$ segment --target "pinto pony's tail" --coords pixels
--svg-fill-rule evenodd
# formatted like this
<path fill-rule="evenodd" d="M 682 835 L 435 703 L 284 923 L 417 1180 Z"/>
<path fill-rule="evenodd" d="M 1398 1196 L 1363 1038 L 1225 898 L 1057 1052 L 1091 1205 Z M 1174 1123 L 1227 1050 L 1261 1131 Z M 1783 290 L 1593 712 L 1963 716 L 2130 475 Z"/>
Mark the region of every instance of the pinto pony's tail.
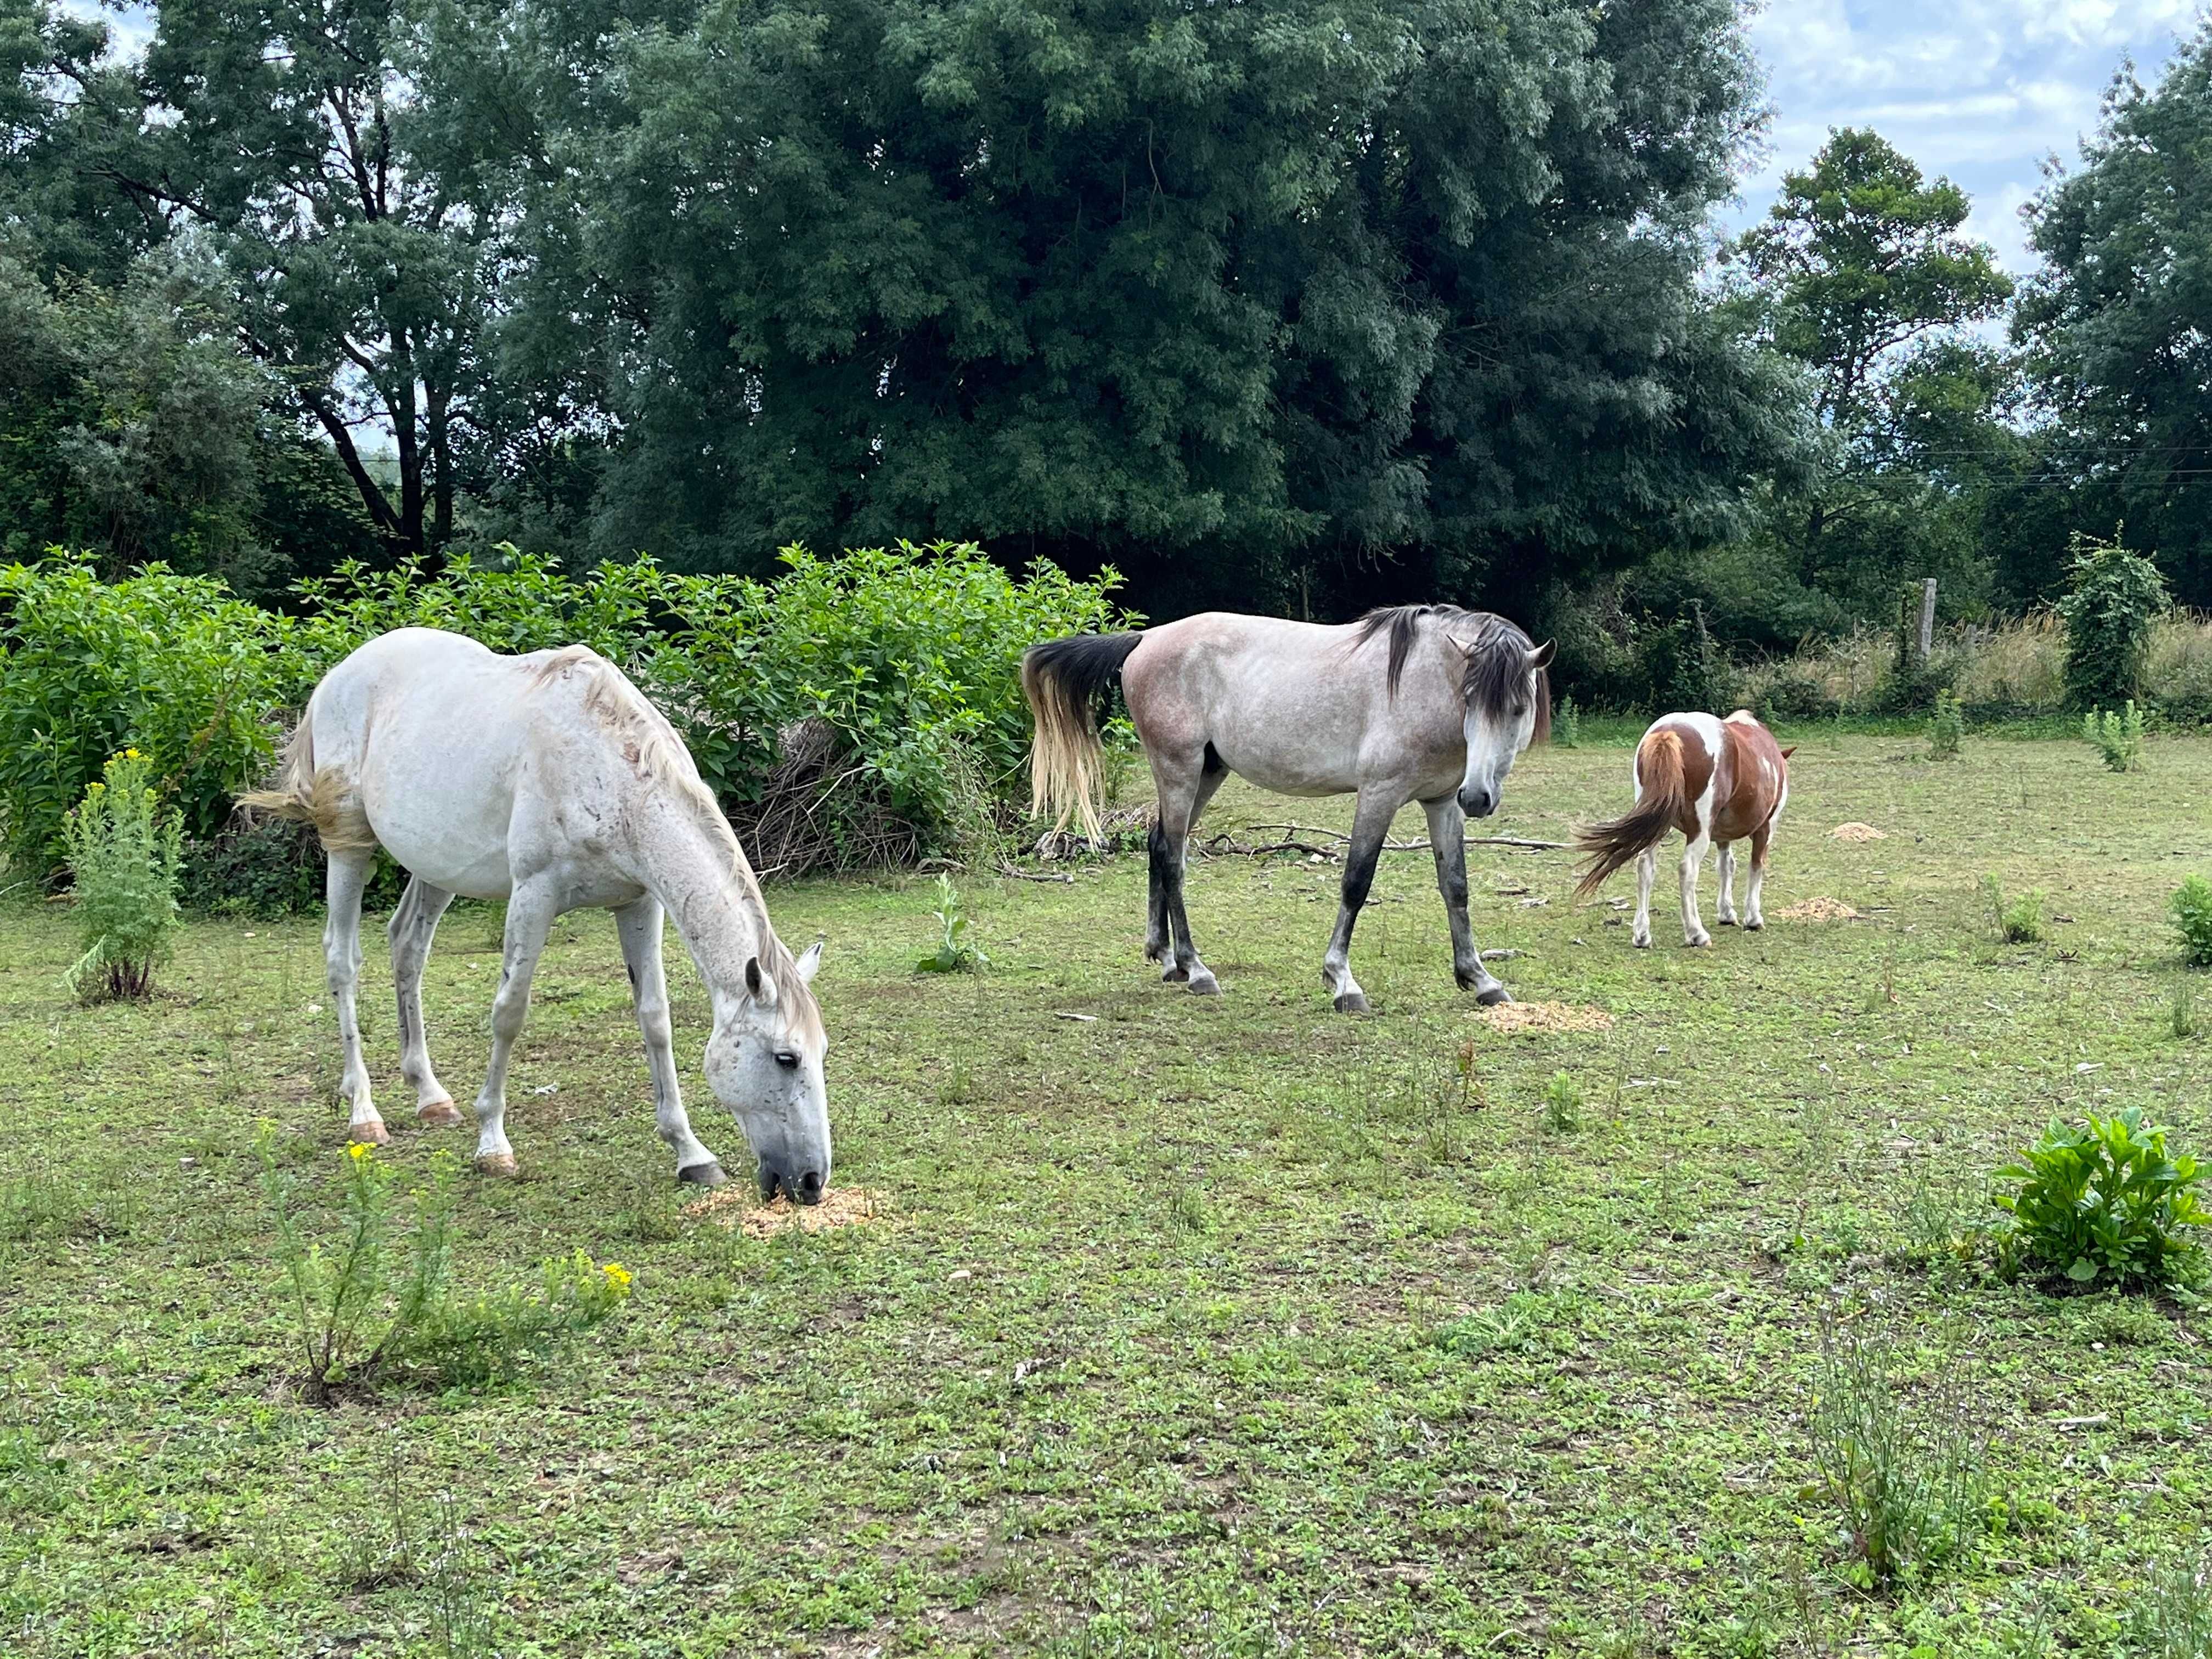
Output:
<path fill-rule="evenodd" d="M 1079 817 L 1086 836 L 1094 842 L 1103 836 L 1098 812 L 1102 747 L 1098 730 L 1100 707 L 1143 637 L 1140 630 L 1108 635 L 1078 635 L 1036 645 L 1027 651 L 1022 661 L 1022 685 L 1033 716 L 1035 738 L 1031 759 L 1033 817 L 1051 817 L 1055 830 L 1065 830 L 1071 817 Z"/>
<path fill-rule="evenodd" d="M 313 824 L 325 853 L 368 850 L 380 843 L 357 801 L 350 799 L 336 769 L 317 769 L 314 760 L 311 707 L 301 717 L 281 755 L 277 774 L 268 788 L 240 793 L 235 802 L 244 811 Z"/>
<path fill-rule="evenodd" d="M 1684 763 L 1680 737 L 1674 732 L 1664 729 L 1647 736 L 1638 750 L 1638 796 L 1633 810 L 1619 818 L 1577 829 L 1575 838 L 1576 849 L 1589 857 L 1575 890 L 1577 898 L 1589 898 L 1614 872 L 1662 840 L 1681 817 L 1686 806 Z"/>

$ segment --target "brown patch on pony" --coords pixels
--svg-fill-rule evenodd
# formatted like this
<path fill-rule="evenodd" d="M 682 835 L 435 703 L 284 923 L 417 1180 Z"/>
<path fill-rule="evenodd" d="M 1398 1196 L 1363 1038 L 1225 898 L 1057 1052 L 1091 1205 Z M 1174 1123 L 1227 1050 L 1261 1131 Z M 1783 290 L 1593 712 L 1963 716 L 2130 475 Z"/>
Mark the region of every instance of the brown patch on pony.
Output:
<path fill-rule="evenodd" d="M 1696 737 L 1695 729 L 1662 721 L 1646 733 L 1637 749 L 1638 799 L 1632 810 L 1622 817 L 1577 829 L 1574 838 L 1576 848 L 1589 860 L 1574 890 L 1577 898 L 1591 897 L 1608 878 L 1677 828 L 1711 777 L 1712 763 L 1701 740 L 1692 744 L 1685 742 L 1684 730 Z M 1690 786 L 1691 757 L 1687 751 L 1693 748 L 1701 773 L 1694 790 Z"/>
<path fill-rule="evenodd" d="M 1779 804 L 1787 775 L 1786 754 L 1777 748 L 1771 732 L 1748 712 L 1739 710 L 1721 724 L 1726 756 L 1720 769 L 1723 787 L 1716 793 L 1710 828 L 1713 841 L 1723 845 L 1757 833 L 1769 823 Z M 1684 830 L 1686 835 L 1695 830 L 1693 823 Z"/>

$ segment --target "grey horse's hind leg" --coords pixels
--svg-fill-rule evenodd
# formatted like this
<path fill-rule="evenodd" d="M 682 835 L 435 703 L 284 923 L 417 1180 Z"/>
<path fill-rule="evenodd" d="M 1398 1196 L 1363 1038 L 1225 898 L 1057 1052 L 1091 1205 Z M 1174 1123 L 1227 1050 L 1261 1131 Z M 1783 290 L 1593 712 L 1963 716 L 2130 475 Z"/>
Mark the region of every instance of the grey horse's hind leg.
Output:
<path fill-rule="evenodd" d="M 1512 1001 L 1505 988 L 1487 970 L 1474 938 L 1468 912 L 1468 883 L 1466 863 L 1463 811 L 1454 793 L 1424 804 L 1440 890 L 1446 908 L 1452 940 L 1455 977 L 1461 988 L 1474 990 L 1480 1003 L 1487 1006 Z"/>
<path fill-rule="evenodd" d="M 1332 993 L 1338 1012 L 1366 1012 L 1368 1004 L 1348 965 L 1349 947 L 1360 910 L 1366 903 L 1382 846 L 1391 822 L 1406 797 L 1396 790 L 1363 787 L 1358 797 L 1352 833 L 1341 884 L 1340 913 L 1322 969 L 1322 976 Z"/>
<path fill-rule="evenodd" d="M 1185 908 L 1183 886 L 1189 836 L 1199 816 L 1227 774 L 1209 745 L 1197 757 L 1166 758 L 1155 755 L 1153 767 L 1158 794 L 1158 809 L 1149 841 L 1152 919 L 1146 951 L 1148 960 L 1166 960 L 1163 981 L 1186 983 L 1195 994 L 1218 994 L 1218 981 L 1197 955 Z"/>

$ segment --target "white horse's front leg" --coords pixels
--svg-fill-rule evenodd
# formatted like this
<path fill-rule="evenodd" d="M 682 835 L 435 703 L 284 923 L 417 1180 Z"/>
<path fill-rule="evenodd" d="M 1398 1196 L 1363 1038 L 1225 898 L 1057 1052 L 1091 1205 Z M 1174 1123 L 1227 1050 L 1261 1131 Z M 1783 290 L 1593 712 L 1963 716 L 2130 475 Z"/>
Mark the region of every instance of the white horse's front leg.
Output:
<path fill-rule="evenodd" d="M 417 1121 L 426 1127 L 447 1127 L 464 1121 L 447 1090 L 435 1076 L 428 1054 L 420 994 L 423 973 L 437 926 L 454 895 L 412 876 L 388 926 L 395 987 L 404 1078 L 416 1091 Z"/>
<path fill-rule="evenodd" d="M 520 886 L 509 898 L 505 927 L 502 971 L 491 1015 L 493 1039 L 486 1075 L 475 1107 L 480 1135 L 475 1159 L 478 1167 L 489 1173 L 513 1175 L 517 1164 L 503 1128 L 506 1079 L 512 1047 L 525 1024 L 532 974 L 557 912 L 550 895 Z"/>
<path fill-rule="evenodd" d="M 1638 948 L 1648 948 L 1650 945 L 1650 897 L 1656 880 L 1656 854 L 1655 847 L 1645 850 L 1638 857 L 1638 904 L 1634 917 L 1632 938 L 1633 945 Z"/>
<path fill-rule="evenodd" d="M 1686 946 L 1700 947 L 1711 945 L 1711 939 L 1699 917 L 1697 890 L 1703 860 L 1710 842 L 1702 835 L 1687 843 L 1680 865 L 1682 921 Z"/>
<path fill-rule="evenodd" d="M 1440 891 L 1444 902 L 1452 937 L 1455 976 L 1461 988 L 1475 991 L 1479 1002 L 1487 1006 L 1512 1000 L 1508 991 L 1486 969 L 1472 933 L 1468 910 L 1468 884 L 1466 864 L 1464 812 L 1455 794 L 1424 804 Z"/>
<path fill-rule="evenodd" d="M 616 919 L 653 1083 L 659 1133 L 676 1154 L 678 1182 L 718 1188 L 728 1179 L 714 1155 L 696 1139 L 684 1106 L 672 1048 L 672 1035 L 663 961 L 663 908 L 650 895 L 616 911 Z"/>
<path fill-rule="evenodd" d="M 324 938 L 328 989 L 336 1010 L 342 1044 L 343 1065 L 341 1091 L 349 1107 L 349 1139 L 379 1146 L 389 1141 L 389 1134 L 374 1103 L 370 1078 L 364 1061 L 356 1012 L 356 993 L 362 960 L 358 931 L 363 889 L 374 860 L 372 852 L 349 851 L 328 855 L 326 872 L 327 918 Z"/>
<path fill-rule="evenodd" d="M 1735 926 L 1737 921 L 1733 894 L 1736 862 L 1735 844 L 1731 842 L 1720 845 L 1717 863 L 1719 890 L 1717 923 L 1723 926 Z"/>
<path fill-rule="evenodd" d="M 1366 903 L 1382 846 L 1391 821 L 1405 797 L 1393 789 L 1363 788 L 1359 797 L 1340 887 L 1340 910 L 1322 965 L 1322 976 L 1331 991 L 1336 1012 L 1365 1013 L 1370 1006 L 1349 966 L 1349 947 L 1360 911 Z"/>

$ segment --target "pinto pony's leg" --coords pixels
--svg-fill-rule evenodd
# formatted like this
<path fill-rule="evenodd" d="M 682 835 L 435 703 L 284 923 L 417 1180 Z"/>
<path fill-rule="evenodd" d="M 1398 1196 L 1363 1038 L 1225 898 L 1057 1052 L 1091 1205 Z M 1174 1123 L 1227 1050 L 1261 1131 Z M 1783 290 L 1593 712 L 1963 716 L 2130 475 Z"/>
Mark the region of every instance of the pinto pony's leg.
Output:
<path fill-rule="evenodd" d="M 1697 890 L 1704 860 L 1711 843 L 1709 836 L 1702 832 L 1686 843 L 1680 866 L 1682 922 L 1686 946 L 1700 947 L 1711 945 L 1711 937 L 1700 920 Z"/>
<path fill-rule="evenodd" d="M 1382 847 L 1391 821 L 1405 798 L 1395 791 L 1364 787 L 1359 793 L 1341 884 L 1340 913 L 1322 969 L 1322 977 L 1332 993 L 1335 1009 L 1340 1012 L 1368 1012 L 1367 1002 L 1349 967 L 1349 948 L 1359 913 L 1366 902 Z"/>
<path fill-rule="evenodd" d="M 1771 817 L 1768 823 L 1754 831 L 1751 838 L 1750 869 L 1746 910 L 1742 925 L 1748 930 L 1763 929 L 1762 891 L 1774 821 Z"/>
<path fill-rule="evenodd" d="M 489 1173 L 512 1175 L 516 1172 L 516 1162 L 503 1128 L 506 1079 L 512 1048 L 526 1021 L 532 977 L 557 912 L 550 892 L 533 890 L 526 885 L 517 888 L 510 896 L 506 921 L 501 976 L 491 1013 L 493 1040 L 486 1074 L 475 1106 L 480 1136 L 475 1158 L 478 1167 Z"/>
<path fill-rule="evenodd" d="M 727 1179 L 715 1156 L 696 1139 L 684 1107 L 672 1048 L 672 1033 L 663 963 L 663 907 L 649 895 L 615 912 L 619 937 L 633 992 L 635 1015 L 644 1042 L 653 1091 L 658 1129 L 661 1138 L 676 1152 L 678 1181 L 708 1187 L 721 1186 Z"/>
<path fill-rule="evenodd" d="M 327 915 L 325 939 L 327 986 L 337 1012 L 343 1051 L 342 1092 L 349 1107 L 349 1138 L 354 1141 L 379 1145 L 387 1143 L 390 1135 L 374 1104 L 370 1078 L 363 1059 L 356 1010 L 356 992 L 362 962 L 359 927 L 362 894 L 373 862 L 372 851 L 349 848 L 328 854 L 326 874 Z"/>
<path fill-rule="evenodd" d="M 1649 948 L 1651 944 L 1650 920 L 1650 902 L 1656 879 L 1657 865 L 1656 847 L 1645 848 L 1637 858 L 1638 887 L 1638 903 L 1633 922 L 1632 942 L 1636 948 Z"/>
<path fill-rule="evenodd" d="M 1446 908 L 1452 939 L 1455 977 L 1462 988 L 1476 991 L 1479 1002 L 1487 1006 L 1512 1000 L 1508 992 L 1485 967 L 1472 933 L 1468 912 L 1468 884 L 1466 865 L 1464 813 L 1454 794 L 1424 804 L 1439 887 Z"/>
<path fill-rule="evenodd" d="M 429 1127 L 453 1126 L 464 1121 L 447 1091 L 435 1077 L 428 1054 L 421 995 L 422 980 L 435 930 L 454 895 L 412 876 L 387 927 L 393 966 L 403 1074 L 416 1093 L 418 1122 Z"/>
<path fill-rule="evenodd" d="M 1719 890 L 1716 925 L 1734 926 L 1737 921 L 1733 894 L 1736 860 L 1734 842 L 1720 843 L 1717 864 Z"/>

